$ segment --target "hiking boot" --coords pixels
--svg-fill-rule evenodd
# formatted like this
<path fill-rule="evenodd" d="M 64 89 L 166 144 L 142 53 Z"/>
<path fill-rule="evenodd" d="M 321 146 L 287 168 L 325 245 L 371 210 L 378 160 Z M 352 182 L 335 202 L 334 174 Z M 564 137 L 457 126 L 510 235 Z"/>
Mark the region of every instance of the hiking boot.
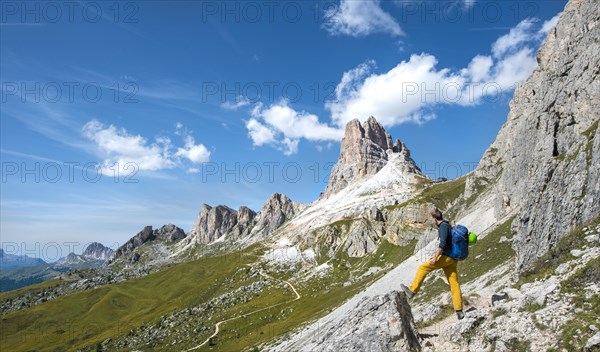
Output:
<path fill-rule="evenodd" d="M 465 316 L 465 313 L 461 310 L 457 311 L 456 312 L 458 320 L 462 320 Z"/>
<path fill-rule="evenodd" d="M 413 298 L 414 294 L 408 287 L 403 284 L 400 285 L 402 289 L 407 296 L 409 298 Z"/>

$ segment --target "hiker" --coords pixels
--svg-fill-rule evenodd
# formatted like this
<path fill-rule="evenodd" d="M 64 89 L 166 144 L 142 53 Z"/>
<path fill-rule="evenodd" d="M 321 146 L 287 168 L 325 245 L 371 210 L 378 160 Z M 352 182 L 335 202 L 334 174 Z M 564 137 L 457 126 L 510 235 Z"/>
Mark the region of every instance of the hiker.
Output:
<path fill-rule="evenodd" d="M 464 318 L 465 315 L 463 311 L 462 300 L 462 295 L 458 280 L 457 267 L 458 261 L 451 257 L 452 249 L 452 229 L 448 221 L 444 220 L 442 212 L 436 208 L 430 213 L 438 227 L 439 245 L 434 255 L 426 262 L 420 265 L 410 288 L 401 283 L 401 287 L 408 297 L 411 298 L 418 292 L 424 280 L 429 273 L 436 269 L 443 269 L 449 284 L 452 296 L 453 305 L 459 320 Z"/>

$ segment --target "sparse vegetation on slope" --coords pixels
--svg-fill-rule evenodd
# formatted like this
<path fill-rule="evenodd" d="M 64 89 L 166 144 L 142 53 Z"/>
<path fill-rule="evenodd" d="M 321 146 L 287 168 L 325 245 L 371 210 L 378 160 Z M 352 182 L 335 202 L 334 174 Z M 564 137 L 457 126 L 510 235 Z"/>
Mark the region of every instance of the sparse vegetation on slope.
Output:
<path fill-rule="evenodd" d="M 114 337 L 176 309 L 192 306 L 208 301 L 218 293 L 223 283 L 223 278 L 231 276 L 239 267 L 257 259 L 251 254 L 256 254 L 256 248 L 245 251 L 248 254 L 237 253 L 180 264 L 148 276 L 69 295 L 23 310 L 8 314 L 2 317 L 3 332 L 1 345 L 9 350 L 17 351 L 21 350 L 60 351 L 76 349 Z"/>
<path fill-rule="evenodd" d="M 589 223 L 578 227 L 569 234 L 561 239 L 557 244 L 536 261 L 527 269 L 519 274 L 519 278 L 518 287 L 525 283 L 537 280 L 544 279 L 553 274 L 558 266 L 563 263 L 576 257 L 571 254 L 572 249 L 582 247 L 586 242 L 584 238 L 586 235 L 583 228 L 590 227 L 594 227 L 600 224 L 600 216 Z"/>

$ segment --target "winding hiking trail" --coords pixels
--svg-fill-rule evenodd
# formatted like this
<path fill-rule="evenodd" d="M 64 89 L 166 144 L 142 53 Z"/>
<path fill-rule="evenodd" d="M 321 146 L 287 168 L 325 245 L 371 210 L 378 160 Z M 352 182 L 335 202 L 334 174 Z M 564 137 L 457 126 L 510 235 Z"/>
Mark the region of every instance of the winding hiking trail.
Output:
<path fill-rule="evenodd" d="M 262 269 L 259 269 L 259 274 L 267 279 L 275 281 L 281 281 L 288 285 L 292 290 L 296 296 L 295 298 L 290 300 L 266 307 L 250 312 L 231 318 L 217 322 L 215 325 L 215 332 L 202 343 L 185 351 L 192 351 L 200 348 L 210 342 L 211 339 L 217 336 L 220 330 L 220 325 L 227 322 L 241 318 L 275 307 L 297 300 L 301 298 L 301 296 L 293 285 L 289 281 L 285 280 L 278 280 L 263 272 Z"/>

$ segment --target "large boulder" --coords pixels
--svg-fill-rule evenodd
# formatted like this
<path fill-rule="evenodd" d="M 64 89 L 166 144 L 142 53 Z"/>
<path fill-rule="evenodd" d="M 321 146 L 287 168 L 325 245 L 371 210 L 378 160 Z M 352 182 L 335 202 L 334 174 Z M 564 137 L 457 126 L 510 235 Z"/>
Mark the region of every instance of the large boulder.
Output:
<path fill-rule="evenodd" d="M 332 324 L 324 327 L 320 334 L 320 338 L 310 348 L 315 351 L 380 352 L 405 351 L 421 351 L 420 340 L 410 307 L 404 294 L 394 291 L 385 295 L 364 298 L 337 324 Z"/>

